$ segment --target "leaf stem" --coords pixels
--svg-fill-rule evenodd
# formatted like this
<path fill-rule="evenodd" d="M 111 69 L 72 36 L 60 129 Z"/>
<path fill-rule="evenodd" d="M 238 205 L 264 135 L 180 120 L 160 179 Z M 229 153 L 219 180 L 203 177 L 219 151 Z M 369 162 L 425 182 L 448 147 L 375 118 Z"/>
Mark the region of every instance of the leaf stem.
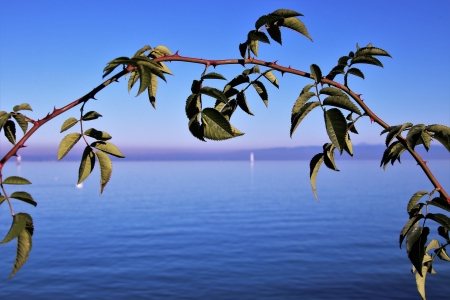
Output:
<path fill-rule="evenodd" d="M 5 190 L 3 184 L 1 184 L 1 188 L 6 199 L 8 203 L 11 215 L 13 216 L 15 215 L 13 210 L 12 205 L 10 201 L 10 199 Z"/>

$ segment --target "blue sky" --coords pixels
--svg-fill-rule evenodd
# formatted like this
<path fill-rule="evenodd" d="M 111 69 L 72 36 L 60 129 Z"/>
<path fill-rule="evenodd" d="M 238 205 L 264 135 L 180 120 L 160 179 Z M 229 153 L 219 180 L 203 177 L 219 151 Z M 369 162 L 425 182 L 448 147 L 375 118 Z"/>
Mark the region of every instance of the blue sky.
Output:
<path fill-rule="evenodd" d="M 450 125 L 449 18 L 450 2 L 446 0 L 429 2 L 417 1 L 196 1 L 27 1 L 2 3 L 0 13 L 0 109 L 10 111 L 15 104 L 29 102 L 34 110 L 29 116 L 36 119 L 41 118 L 55 107 L 60 107 L 80 97 L 102 82 L 102 70 L 108 61 L 119 56 L 132 56 L 136 50 L 147 44 L 152 46 L 165 45 L 185 56 L 214 59 L 239 58 L 238 44 L 245 40 L 247 32 L 252 29 L 257 18 L 278 8 L 289 8 L 304 14 L 301 18 L 315 42 L 285 29 L 283 33 L 283 47 L 275 43 L 260 46 L 259 58 L 307 71 L 312 63 L 318 64 L 325 74 L 335 65 L 339 57 L 355 49 L 355 44 L 364 45 L 371 43 L 388 51 L 394 58 L 381 58 L 385 68 L 360 65 L 367 79 L 352 78 L 350 85 L 381 118 L 393 126 L 405 122 Z M 152 109 L 145 94 L 136 98 L 136 89 L 128 93 L 124 79 L 96 95 L 98 100 L 89 103 L 85 109 L 98 111 L 105 117 L 85 125 L 109 132 L 113 137 L 112 142 L 121 147 L 140 147 L 164 151 L 185 149 L 206 151 L 320 145 L 328 141 L 320 111 L 313 112 L 298 128 L 292 140 L 289 136 L 290 116 L 292 106 L 303 86 L 311 82 L 303 78 L 276 74 L 280 81 L 280 90 L 267 84 L 269 95 L 268 110 L 255 93 L 248 93 L 247 99 L 255 116 L 250 116 L 241 111 L 232 116 L 232 124 L 246 135 L 229 141 L 203 143 L 192 137 L 188 129 L 184 110 L 185 100 L 189 95 L 192 80 L 198 78 L 203 70 L 203 66 L 177 62 L 167 64 L 175 76 L 168 76 L 168 83 L 160 82 L 157 97 L 157 111 Z M 79 112 L 76 108 L 47 124 L 27 143 L 29 147 L 57 146 L 65 134 L 59 134 L 59 128 L 64 120 L 71 116 L 78 117 Z M 365 118 L 358 124 L 359 136 L 351 136 L 354 143 L 382 144 L 384 140 L 379 134 L 382 129 Z M 242 72 L 242 66 L 226 66 L 215 69 L 229 79 Z M 2 134 L 0 144 L 4 147 L 8 143 Z M 204 106 L 213 105 L 211 101 L 204 101 Z"/>

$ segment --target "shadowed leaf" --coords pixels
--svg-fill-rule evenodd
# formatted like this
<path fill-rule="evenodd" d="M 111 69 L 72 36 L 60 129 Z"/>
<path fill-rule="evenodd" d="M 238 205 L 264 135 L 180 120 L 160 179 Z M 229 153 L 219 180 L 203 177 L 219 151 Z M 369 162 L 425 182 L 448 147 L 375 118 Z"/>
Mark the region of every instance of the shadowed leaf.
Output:
<path fill-rule="evenodd" d="M 361 112 L 357 106 L 352 102 L 350 100 L 347 95 L 343 95 L 345 96 L 332 96 L 326 97 L 323 101 L 323 105 L 328 105 L 337 107 L 345 109 L 355 113 L 361 116 Z"/>
<path fill-rule="evenodd" d="M 101 115 L 95 111 L 90 111 L 86 113 L 85 113 L 82 118 L 83 121 L 87 121 L 96 119 L 100 117 L 102 117 L 102 115 Z"/>
<path fill-rule="evenodd" d="M 78 121 L 76 118 L 72 117 L 69 118 L 65 121 L 64 122 L 61 127 L 61 131 L 60 131 L 61 133 L 67 130 L 75 125 Z"/>
<path fill-rule="evenodd" d="M 93 147 L 104 152 L 117 157 L 120 158 L 125 158 L 125 157 L 115 145 L 111 143 L 102 141 L 98 141 L 91 143 L 91 147 Z"/>
<path fill-rule="evenodd" d="M 415 224 L 410 230 L 407 236 L 406 241 L 406 249 L 410 260 L 413 265 L 417 270 L 421 277 L 423 276 L 422 271 L 422 263 L 425 253 L 425 246 L 429 232 L 429 227 L 422 227 Z"/>
<path fill-rule="evenodd" d="M 436 197 L 430 201 L 427 201 L 427 204 L 432 205 L 438 207 L 442 209 L 450 212 L 450 205 L 445 198 L 441 197 Z"/>
<path fill-rule="evenodd" d="M 247 102 L 246 99 L 244 92 L 242 91 L 237 95 L 236 100 L 239 107 L 245 112 L 250 115 L 253 115 L 253 113 L 251 112 Z"/>
<path fill-rule="evenodd" d="M 246 57 L 247 49 L 247 44 L 246 42 L 244 43 L 239 44 L 239 50 L 242 57 L 244 58 Z"/>
<path fill-rule="evenodd" d="M 14 146 L 16 143 L 16 130 L 15 123 L 11 120 L 7 120 L 5 124 L 4 125 L 4 134 L 10 143 L 11 142 Z"/>
<path fill-rule="evenodd" d="M 259 29 L 261 26 L 285 19 L 281 16 L 271 15 L 262 15 L 255 23 L 255 29 Z"/>
<path fill-rule="evenodd" d="M 270 44 L 270 42 L 267 36 L 264 32 L 253 30 L 254 31 L 250 31 L 248 35 L 248 39 L 251 41 L 261 41 L 261 42 Z"/>
<path fill-rule="evenodd" d="M 345 141 L 346 142 L 345 145 L 344 150 L 351 156 L 353 156 L 353 148 L 351 140 L 349 135 L 347 131 L 347 133 Z"/>
<path fill-rule="evenodd" d="M 252 82 L 252 86 L 253 86 L 260 97 L 263 101 L 267 108 L 268 106 L 268 96 L 267 91 L 263 83 L 257 80 L 256 80 Z"/>
<path fill-rule="evenodd" d="M 215 88 L 209 87 L 202 87 L 199 92 L 202 94 L 212 97 L 226 104 L 228 102 L 228 98 L 226 96 L 223 92 Z"/>
<path fill-rule="evenodd" d="M 298 32 L 306 37 L 312 41 L 312 39 L 307 30 L 304 24 L 298 19 L 294 17 L 286 17 L 282 25 L 280 23 L 280 25 L 291 29 Z"/>
<path fill-rule="evenodd" d="M 446 248 L 440 248 L 442 249 L 435 250 L 435 252 L 440 259 L 446 261 L 450 262 L 450 258 L 447 253 L 445 249 Z"/>
<path fill-rule="evenodd" d="M 157 77 L 153 74 L 151 74 L 150 77 L 150 82 L 147 89 L 148 93 L 149 100 L 153 108 L 156 109 L 156 94 L 158 85 L 158 81 Z"/>
<path fill-rule="evenodd" d="M 450 152 L 450 127 L 443 125 L 433 124 L 435 125 L 430 125 L 426 127 L 426 130 L 429 131 L 434 132 L 434 134 L 433 138 L 437 140 Z"/>
<path fill-rule="evenodd" d="M 258 40 L 250 40 L 248 45 L 252 53 L 256 56 L 258 56 Z"/>
<path fill-rule="evenodd" d="M 13 115 L 14 120 L 15 119 L 19 126 L 22 130 L 24 134 L 25 134 L 28 128 L 28 123 L 23 115 L 19 113 Z"/>
<path fill-rule="evenodd" d="M 433 214 L 434 213 L 429 213 L 426 215 L 427 219 L 431 219 L 443 226 L 446 230 L 450 230 L 450 218 L 443 214 L 439 213 Z"/>
<path fill-rule="evenodd" d="M 292 10 L 288 9 L 278 9 L 268 15 L 274 15 L 281 16 L 285 18 L 295 17 L 299 16 L 303 16 L 302 14 Z"/>
<path fill-rule="evenodd" d="M 242 75 L 238 75 L 229 82 L 228 82 L 223 91 L 225 93 L 227 93 L 231 88 L 239 85 L 243 83 L 248 83 L 250 82 L 250 78 L 248 76 Z M 231 96 L 226 95 L 229 97 Z"/>
<path fill-rule="evenodd" d="M 424 196 L 428 194 L 428 192 L 424 190 L 422 190 L 417 192 L 410 198 L 410 199 L 407 206 L 407 211 L 408 213 L 411 212 L 411 211 L 420 199 Z"/>
<path fill-rule="evenodd" d="M 187 99 L 185 108 L 186 116 L 190 119 L 197 115 L 201 110 L 202 109 L 201 104 L 201 98 L 200 94 L 191 94 Z M 224 102 L 219 102 L 222 103 Z"/>
<path fill-rule="evenodd" d="M 207 74 L 206 74 L 201 77 L 202 80 L 207 79 L 215 79 L 226 80 L 226 78 L 222 75 L 215 72 L 211 72 Z"/>
<path fill-rule="evenodd" d="M 270 27 L 267 28 L 267 31 L 269 35 L 273 40 L 277 42 L 281 45 L 282 44 L 281 31 L 279 26 L 274 24 L 270 24 Z"/>
<path fill-rule="evenodd" d="M 266 72 L 264 72 L 263 75 L 266 79 L 270 81 L 275 87 L 279 88 L 278 80 L 277 79 L 274 74 L 270 71 Z"/>
<path fill-rule="evenodd" d="M 138 96 L 149 86 L 151 77 L 151 73 L 150 69 L 142 65 L 138 65 L 138 70 L 140 82 L 139 87 L 138 93 L 137 93 L 136 97 Z"/>
<path fill-rule="evenodd" d="M 112 163 L 108 155 L 100 151 L 96 151 L 95 154 L 98 160 L 100 168 L 100 193 L 101 195 L 104 189 L 104 188 L 109 181 L 112 173 Z"/>
<path fill-rule="evenodd" d="M 58 160 L 61 160 L 73 147 L 79 140 L 81 138 L 81 134 L 76 132 L 67 135 L 63 138 L 59 146 L 58 151 L 58 155 L 57 153 Z"/>
<path fill-rule="evenodd" d="M 325 143 L 323 147 L 324 161 L 325 165 L 330 169 L 335 171 L 339 171 L 340 170 L 336 167 L 334 159 L 334 149 L 336 148 L 333 144 L 329 143 Z"/>
<path fill-rule="evenodd" d="M 134 85 L 137 81 L 139 79 L 139 75 L 138 71 L 135 70 L 131 72 L 130 75 L 128 82 L 128 93 L 130 92 Z"/>
<path fill-rule="evenodd" d="M 324 154 L 322 153 L 318 153 L 320 154 L 317 154 L 311 159 L 310 164 L 310 182 L 312 187 L 313 193 L 316 199 L 317 201 L 318 199 L 316 191 L 316 181 L 318 172 L 321 164 L 323 163 L 324 159 Z"/>
<path fill-rule="evenodd" d="M 12 278 L 25 263 L 27 260 L 32 247 L 32 236 L 34 229 L 33 221 L 30 215 L 25 213 L 18 213 L 25 221 L 25 229 L 18 235 L 17 240 L 17 245 L 16 256 L 12 272 L 11 271 L 10 278 Z"/>
<path fill-rule="evenodd" d="M 363 79 L 365 79 L 364 74 L 357 68 L 351 68 L 347 70 L 347 73 L 350 74 L 354 75 Z"/>
<path fill-rule="evenodd" d="M 12 224 L 9 231 L 5 237 L 0 243 L 1 244 L 5 244 L 18 237 L 20 233 L 24 230 L 25 230 L 26 224 L 26 219 L 22 213 L 19 213 L 15 215 L 14 214 Z"/>
<path fill-rule="evenodd" d="M 32 205 L 36 207 L 37 205 L 37 204 L 29 193 L 22 191 L 16 191 L 18 192 L 14 192 L 8 197 L 20 200 L 24 202 Z"/>
<path fill-rule="evenodd" d="M 324 112 L 324 116 L 327 133 L 329 137 L 332 142 L 339 150 L 341 155 L 346 143 L 345 140 L 347 132 L 347 123 L 345 117 L 339 109 L 333 108 Z"/>
<path fill-rule="evenodd" d="M 404 239 L 408 233 L 411 228 L 420 220 L 424 218 L 425 217 L 421 214 L 418 214 L 410 218 L 401 231 L 399 239 L 399 245 L 401 249 L 402 245 Z"/>
<path fill-rule="evenodd" d="M 188 125 L 188 127 L 192 135 L 198 139 L 205 142 L 204 137 L 203 128 L 198 120 L 198 113 L 197 113 L 190 118 Z"/>
<path fill-rule="evenodd" d="M 316 84 L 321 82 L 322 77 L 322 73 L 320 69 L 316 64 L 312 64 L 310 67 L 311 72 L 312 76 L 316 83 Z"/>
<path fill-rule="evenodd" d="M 375 47 L 363 47 L 357 50 L 354 57 L 371 55 L 374 56 L 386 56 L 391 57 L 391 55 L 383 49 Z"/>
<path fill-rule="evenodd" d="M 307 115 L 307 114 L 320 105 L 319 101 L 314 101 L 316 102 L 308 102 L 303 105 L 297 113 L 291 115 L 291 121 L 290 136 L 292 139 L 292 136 L 296 129 L 300 123 Z"/>
<path fill-rule="evenodd" d="M 112 138 L 108 133 L 101 131 L 97 131 L 96 129 L 92 128 L 85 130 L 84 134 L 95 139 L 104 141 Z"/>
<path fill-rule="evenodd" d="M 91 173 L 94 168 L 95 164 L 95 155 L 91 147 L 87 146 L 86 147 L 82 155 L 82 158 L 80 163 L 78 176 L 78 180 L 77 184 L 79 184 L 83 182 Z"/>
<path fill-rule="evenodd" d="M 210 108 L 205 108 L 202 112 L 202 119 L 204 130 L 204 137 L 213 140 L 223 140 L 232 138 L 238 136 L 243 134 L 238 131 L 234 131 L 230 123 L 221 113 L 214 109 Z"/>
<path fill-rule="evenodd" d="M 421 142 L 421 136 L 424 129 L 425 129 L 425 125 L 423 124 L 419 124 L 415 125 L 410 128 L 406 137 L 406 140 L 410 148 L 414 150 L 415 146 L 420 142 Z"/>
<path fill-rule="evenodd" d="M 351 64 L 359 64 L 359 63 L 375 65 L 378 66 L 383 67 L 383 64 L 377 58 L 370 56 L 357 56 L 359 57 L 355 57 L 351 60 Z"/>

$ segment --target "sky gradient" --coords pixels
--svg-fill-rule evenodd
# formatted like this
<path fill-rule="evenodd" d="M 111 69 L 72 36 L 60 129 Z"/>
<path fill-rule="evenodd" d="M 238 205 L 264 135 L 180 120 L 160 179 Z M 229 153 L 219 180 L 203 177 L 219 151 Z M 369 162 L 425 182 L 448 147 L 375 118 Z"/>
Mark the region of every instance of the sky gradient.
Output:
<path fill-rule="evenodd" d="M 28 1 L 3 2 L 0 14 L 0 110 L 11 111 L 14 105 L 26 102 L 35 110 L 26 114 L 35 119 L 42 118 L 55 107 L 61 107 L 85 94 L 102 82 L 102 71 L 106 63 L 115 57 L 132 55 L 144 45 L 164 45 L 184 56 L 213 59 L 239 58 L 238 44 L 246 40 L 247 32 L 252 29 L 257 18 L 278 8 L 289 8 L 304 14 L 301 18 L 315 42 L 287 29 L 283 30 L 283 47 L 272 41 L 271 45 L 261 45 L 258 58 L 267 61 L 278 60 L 278 64 L 308 71 L 311 63 L 318 64 L 326 75 L 336 63 L 338 58 L 355 49 L 356 42 L 363 46 L 369 43 L 388 51 L 393 58 L 381 58 L 384 68 L 367 65 L 359 66 L 366 76 L 365 80 L 353 77 L 349 83 L 350 87 L 362 97 L 372 110 L 391 126 L 406 122 L 450 125 L 450 95 L 449 20 L 450 2 L 446 0 L 429 2 L 389 1 L 338 1 L 313 1 L 80 1 Z M 267 82 L 270 108 L 266 108 L 255 92 L 247 93 L 247 99 L 255 117 L 238 110 L 230 121 L 246 135 L 231 140 L 200 142 L 189 133 L 184 108 L 193 78 L 198 80 L 204 66 L 172 61 L 168 66 L 175 76 L 167 76 L 167 83 L 159 82 L 156 111 L 150 106 L 146 93 L 136 98 L 136 88 L 128 95 L 126 82 L 122 80 L 97 94 L 98 101 L 89 102 L 85 110 L 97 110 L 103 117 L 84 126 L 106 131 L 113 136 L 111 142 L 120 147 L 139 147 L 162 150 L 229 150 L 320 145 L 328 141 L 321 111 L 313 111 L 298 128 L 292 139 L 289 135 L 291 109 L 303 86 L 312 82 L 298 76 L 275 74 L 281 83 L 279 91 Z M 79 116 L 79 110 L 75 108 L 45 125 L 26 144 L 31 147 L 56 147 L 65 135 L 79 128 L 59 134 L 60 126 L 66 118 Z M 354 143 L 382 144 L 385 138 L 378 136 L 382 129 L 365 118 L 358 123 L 359 136 L 351 136 Z M 242 72 L 242 65 L 218 67 L 215 71 L 230 79 Z M 1 133 L 0 145 L 3 150 L 8 142 Z M 204 106 L 211 106 L 215 101 L 204 98 Z"/>

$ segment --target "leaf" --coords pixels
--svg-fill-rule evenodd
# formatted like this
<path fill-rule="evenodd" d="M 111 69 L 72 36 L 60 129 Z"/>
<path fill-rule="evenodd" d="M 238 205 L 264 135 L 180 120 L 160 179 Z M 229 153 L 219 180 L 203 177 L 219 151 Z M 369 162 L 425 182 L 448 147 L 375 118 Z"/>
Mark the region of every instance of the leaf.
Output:
<path fill-rule="evenodd" d="M 83 121 L 87 121 L 96 119 L 100 117 L 102 117 L 102 115 L 101 115 L 95 111 L 90 111 L 86 113 L 85 113 L 82 118 Z"/>
<path fill-rule="evenodd" d="M 116 67 L 120 65 L 121 64 L 115 63 L 113 64 L 109 64 L 105 67 L 103 71 L 104 73 L 102 77 L 103 78 L 110 74 L 112 72 L 113 72 Z"/>
<path fill-rule="evenodd" d="M 229 122 L 221 113 L 216 110 L 212 108 L 205 108 L 202 112 L 202 119 L 204 131 L 204 137 L 213 140 L 223 140 L 232 138 L 243 134 L 236 129 L 234 130 Z"/>
<path fill-rule="evenodd" d="M 292 118 L 295 114 L 299 113 L 302 108 L 307 101 L 311 98 L 316 95 L 316 94 L 312 92 L 302 91 L 301 93 L 294 104 L 291 114 L 291 120 L 292 122 Z"/>
<path fill-rule="evenodd" d="M 37 204 L 29 193 L 22 191 L 16 191 L 18 192 L 14 192 L 8 197 L 12 198 L 17 199 L 32 205 L 36 207 L 37 205 Z"/>
<path fill-rule="evenodd" d="M 22 104 L 14 106 L 13 109 L 14 113 L 15 112 L 22 110 L 27 110 L 32 111 L 32 110 L 31 106 L 27 103 L 22 103 Z"/>
<path fill-rule="evenodd" d="M 450 230 L 450 218 L 443 214 L 439 213 L 434 214 L 432 213 L 428 213 L 426 216 L 427 219 L 429 219 L 433 220 L 443 226 L 446 230 Z"/>
<path fill-rule="evenodd" d="M 428 266 L 422 266 L 421 268 L 421 272 L 423 275 L 424 276 L 420 276 L 420 274 L 418 271 L 415 275 L 416 283 L 418 291 L 423 299 L 426 299 L 425 292 L 425 280 L 428 268 Z"/>
<path fill-rule="evenodd" d="M 292 10 L 286 9 L 278 9 L 276 10 L 270 14 L 268 15 L 274 15 L 281 16 L 285 18 L 300 16 L 304 16 L 302 14 Z"/>
<path fill-rule="evenodd" d="M 239 93 L 236 98 L 237 103 L 241 109 L 245 112 L 250 115 L 254 115 L 250 110 L 250 109 L 246 100 L 246 98 L 244 93 L 243 91 Z"/>
<path fill-rule="evenodd" d="M 348 133 L 348 131 L 346 136 L 345 143 L 346 141 L 344 149 L 350 156 L 353 156 L 353 150 L 352 143 L 350 139 L 350 137 Z"/>
<path fill-rule="evenodd" d="M 5 244 L 18 237 L 20 233 L 24 230 L 25 230 L 26 224 L 26 220 L 23 214 L 19 213 L 15 215 L 14 214 L 12 224 L 9 231 L 5 237 L 0 243 L 1 244 Z"/>
<path fill-rule="evenodd" d="M 309 102 L 303 105 L 297 113 L 291 115 L 291 123 L 290 136 L 292 139 L 292 136 L 294 132 L 300 123 L 307 115 L 307 114 L 320 105 L 319 101 L 314 101 L 316 102 Z"/>
<path fill-rule="evenodd" d="M 447 240 L 447 243 L 450 242 L 449 231 L 442 226 L 439 226 L 438 229 L 438 234 Z"/>
<path fill-rule="evenodd" d="M 334 67 L 333 68 L 326 77 L 327 79 L 334 80 L 335 76 L 339 74 L 345 74 L 344 70 L 347 65 L 345 64 L 341 64 L 343 65 L 338 65 Z"/>
<path fill-rule="evenodd" d="M 112 163 L 108 155 L 100 151 L 96 151 L 95 154 L 98 160 L 100 168 L 100 193 L 101 195 L 104 189 L 104 188 L 109 181 L 112 173 Z"/>
<path fill-rule="evenodd" d="M 369 64 L 378 66 L 383 67 L 383 65 L 379 60 L 374 57 L 370 56 L 357 56 L 359 57 L 354 57 L 351 61 L 351 65 L 361 63 L 365 64 Z"/>
<path fill-rule="evenodd" d="M 158 51 L 166 55 L 172 55 L 172 53 L 169 49 L 168 47 L 161 45 L 159 45 L 155 47 L 154 50 Z"/>
<path fill-rule="evenodd" d="M 429 232 L 429 227 L 421 227 L 416 225 L 411 228 L 407 236 L 406 241 L 406 245 L 408 256 L 411 262 L 421 276 L 423 276 L 422 271 L 422 264 L 423 258 L 425 254 L 425 246 Z"/>
<path fill-rule="evenodd" d="M 108 133 L 101 131 L 97 131 L 97 130 L 93 128 L 89 128 L 83 133 L 86 135 L 95 139 L 104 141 L 112 138 Z"/>
<path fill-rule="evenodd" d="M 430 131 L 435 133 L 433 137 L 434 138 L 439 141 L 442 145 L 446 147 L 446 148 L 450 153 L 450 127 L 448 127 L 444 125 L 434 124 L 435 125 L 430 125 L 426 127 L 426 131 Z"/>
<path fill-rule="evenodd" d="M 328 105 L 337 107 L 345 109 L 355 113 L 361 116 L 361 112 L 357 106 L 352 102 L 350 100 L 347 95 L 343 95 L 345 96 L 332 96 L 326 97 L 323 101 L 323 105 Z"/>
<path fill-rule="evenodd" d="M 339 150 L 341 155 L 346 143 L 345 139 L 347 132 L 347 123 L 345 117 L 339 109 L 334 108 L 332 109 L 324 111 L 324 116 L 327 133 L 331 141 Z"/>
<path fill-rule="evenodd" d="M 139 56 L 141 57 L 136 57 L 132 58 L 132 62 L 137 65 L 139 73 L 140 73 L 141 79 L 142 81 L 142 72 L 146 72 L 148 71 L 143 71 L 139 68 L 143 67 L 147 70 L 159 77 L 163 80 L 166 81 L 165 77 L 162 71 L 161 70 L 161 65 L 149 59 L 148 57 L 144 56 Z"/>
<path fill-rule="evenodd" d="M 322 77 L 322 73 L 320 69 L 316 64 L 312 64 L 310 67 L 311 72 L 312 76 L 316 83 L 317 84 L 321 82 Z"/>
<path fill-rule="evenodd" d="M 275 87 L 279 88 L 278 80 L 277 79 L 271 71 L 266 71 L 268 72 L 264 72 L 263 75 L 266 79 L 270 81 Z"/>
<path fill-rule="evenodd" d="M 352 132 L 356 134 L 359 134 L 355 126 L 355 122 L 351 122 L 349 123 L 348 124 L 348 129 L 351 133 Z"/>
<path fill-rule="evenodd" d="M 18 235 L 17 240 L 18 240 L 17 245 L 16 256 L 15 261 L 12 272 L 11 271 L 10 278 L 12 278 L 25 263 L 27 260 L 32 247 L 32 241 L 31 237 L 34 231 L 33 221 L 30 215 L 25 213 L 20 213 L 16 215 L 21 215 L 25 220 L 25 229 Z"/>
<path fill-rule="evenodd" d="M 201 104 L 201 98 L 200 94 L 191 94 L 188 98 L 186 102 L 185 110 L 186 112 L 186 116 L 190 119 L 197 115 L 201 110 L 202 109 Z"/>
<path fill-rule="evenodd" d="M 314 88 L 314 84 L 307 84 L 302 90 L 300 94 L 300 96 L 305 93 L 309 91 L 313 86 Z"/>
<path fill-rule="evenodd" d="M 130 58 L 126 57 L 119 57 L 107 63 L 112 65 L 115 64 L 124 64 L 128 65 L 129 64 L 134 65 L 132 61 L 131 62 Z M 105 69 L 109 68 L 107 67 L 109 66 L 105 67 Z"/>
<path fill-rule="evenodd" d="M 136 52 L 133 56 L 134 57 L 145 56 L 144 52 L 151 50 L 153 49 L 148 45 L 147 45 L 143 47 Z"/>
<path fill-rule="evenodd" d="M 420 220 L 424 218 L 425 217 L 421 214 L 418 214 L 409 219 L 408 221 L 402 229 L 400 234 L 399 241 L 399 245 L 401 249 L 402 245 L 404 239 L 412 227 Z"/>
<path fill-rule="evenodd" d="M 221 111 L 222 115 L 229 121 L 232 115 L 236 109 L 238 105 L 236 100 L 231 100 L 225 105 Z"/>
<path fill-rule="evenodd" d="M 280 25 L 291 29 L 298 32 L 306 37 L 312 41 L 312 39 L 309 34 L 304 24 L 298 19 L 294 17 L 286 17 L 282 25 L 280 23 Z"/>
<path fill-rule="evenodd" d="M 428 192 L 424 190 L 423 190 L 416 192 L 410 199 L 407 206 L 407 212 L 409 213 L 414 207 L 420 199 L 424 196 L 428 194 Z"/>
<path fill-rule="evenodd" d="M 138 71 L 134 70 L 130 73 L 130 76 L 128 82 L 128 92 L 129 94 L 131 90 L 139 78 L 139 74 Z"/>
<path fill-rule="evenodd" d="M 438 207 L 442 209 L 450 212 L 450 205 L 445 198 L 441 197 L 436 197 L 430 201 L 427 201 L 427 204 L 432 205 Z"/>
<path fill-rule="evenodd" d="M 7 139 L 14 145 L 16 144 L 16 132 L 15 123 L 11 120 L 7 120 L 4 126 L 4 133 Z"/>
<path fill-rule="evenodd" d="M 2 114 L 0 118 L 0 131 L 1 129 L 9 119 L 10 118 L 10 114 L 6 113 L 7 114 Z"/>
<path fill-rule="evenodd" d="M 139 89 L 137 94 L 136 97 L 140 95 L 145 89 L 147 89 L 150 83 L 151 77 L 151 72 L 150 68 L 146 68 L 146 67 L 142 65 L 138 65 L 138 70 L 140 82 Z"/>
<path fill-rule="evenodd" d="M 125 158 L 125 157 L 115 145 L 111 143 L 102 141 L 98 141 L 91 143 L 91 147 L 93 147 L 104 152 L 117 157 L 120 158 Z"/>
<path fill-rule="evenodd" d="M 431 143 L 431 136 L 426 132 L 424 130 L 421 134 L 421 139 L 423 143 L 424 147 L 426 150 L 427 151 L 429 150 Z"/>
<path fill-rule="evenodd" d="M 338 65 L 343 65 L 344 67 L 348 65 L 348 60 L 352 58 L 349 56 L 343 56 L 339 58 L 338 61 Z"/>
<path fill-rule="evenodd" d="M 385 170 L 387 168 L 386 167 L 389 162 L 390 161 L 392 165 L 394 164 L 395 160 L 399 160 L 400 156 L 406 149 L 399 141 L 395 141 L 386 149 L 383 155 L 380 165 L 380 167 L 383 166 Z"/>
<path fill-rule="evenodd" d="M 330 169 L 335 171 L 339 171 L 336 166 L 335 164 L 334 157 L 334 149 L 336 148 L 333 144 L 329 143 L 327 143 L 323 145 L 324 162 L 326 166 Z"/>
<path fill-rule="evenodd" d="M 28 128 L 28 123 L 25 118 L 25 116 L 19 113 L 16 114 L 12 116 L 14 117 L 14 118 L 21 128 L 24 134 L 25 134 Z"/>
<path fill-rule="evenodd" d="M 198 113 L 190 118 L 188 125 L 188 127 L 192 135 L 200 140 L 205 142 L 204 137 L 203 128 L 198 120 Z"/>
<path fill-rule="evenodd" d="M 82 157 L 79 168 L 78 180 L 77 184 L 79 184 L 83 182 L 91 173 L 94 168 L 95 164 L 95 156 L 94 152 L 91 147 L 87 146 L 86 147 L 82 155 Z"/>
<path fill-rule="evenodd" d="M 252 53 L 256 56 L 258 56 L 258 41 L 256 40 L 249 40 L 249 41 L 248 45 Z"/>
<path fill-rule="evenodd" d="M 259 66 L 256 65 L 252 67 L 252 68 L 244 70 L 242 73 L 242 74 L 244 77 L 248 77 L 248 75 L 253 74 L 258 74 L 260 73 L 260 69 Z"/>
<path fill-rule="evenodd" d="M 267 31 L 269 35 L 273 40 L 277 42 L 281 45 L 282 44 L 281 31 L 279 26 L 274 24 L 270 24 L 270 27 L 267 28 Z"/>
<path fill-rule="evenodd" d="M 386 56 L 391 57 L 391 55 L 383 49 L 375 47 L 363 47 L 359 49 L 358 49 L 355 54 L 355 57 L 362 56 L 374 55 L 377 56 Z"/>
<path fill-rule="evenodd" d="M 239 85 L 243 83 L 248 83 L 250 82 L 250 78 L 248 76 L 242 75 L 238 75 L 229 82 L 228 82 L 223 91 L 225 93 L 227 93 L 231 88 Z"/>
<path fill-rule="evenodd" d="M 311 159 L 310 164 L 310 182 L 312 187 L 313 193 L 316 199 L 317 201 L 318 199 L 316 191 L 316 181 L 318 172 L 321 164 L 323 163 L 324 159 L 324 154 L 322 153 L 318 153 L 320 154 L 317 154 Z"/>
<path fill-rule="evenodd" d="M 242 57 L 245 58 L 247 50 L 247 44 L 246 42 L 244 43 L 239 44 L 239 50 Z"/>
<path fill-rule="evenodd" d="M 199 92 L 206 95 L 214 98 L 224 103 L 228 103 L 228 99 L 223 92 L 215 88 L 209 87 L 202 87 Z"/>
<path fill-rule="evenodd" d="M 270 41 L 265 33 L 260 31 L 253 30 L 248 33 L 248 39 L 251 41 L 261 41 L 261 42 L 270 44 Z"/>
<path fill-rule="evenodd" d="M 58 160 L 61 160 L 73 147 L 80 139 L 81 138 L 81 134 L 76 132 L 67 135 L 63 138 L 59 146 L 58 151 L 58 155 L 57 153 Z"/>
<path fill-rule="evenodd" d="M 226 78 L 222 75 L 218 73 L 214 72 L 209 72 L 211 73 L 206 74 L 201 77 L 201 80 L 208 79 L 215 79 L 226 80 Z"/>
<path fill-rule="evenodd" d="M 156 76 L 152 74 L 150 76 L 150 82 L 147 89 L 148 93 L 149 100 L 153 108 L 156 109 L 156 94 L 158 85 L 158 81 Z"/>
<path fill-rule="evenodd" d="M 259 29 L 261 26 L 285 19 L 283 17 L 274 15 L 262 15 L 255 23 L 255 29 Z"/>
<path fill-rule="evenodd" d="M 1 184 L 24 185 L 31 184 L 31 182 L 26 179 L 22 177 L 16 176 L 10 176 L 1 182 Z"/>
<path fill-rule="evenodd" d="M 7 199 L 2 195 L 0 195 L 0 205 Z"/>
<path fill-rule="evenodd" d="M 445 249 L 446 248 L 440 248 L 442 249 L 435 250 L 435 252 L 440 259 L 445 261 L 449 261 L 450 263 L 450 258 L 447 253 Z"/>
<path fill-rule="evenodd" d="M 347 70 L 347 73 L 350 74 L 354 75 L 363 79 L 365 79 L 364 74 L 357 68 L 351 68 Z"/>
<path fill-rule="evenodd" d="M 421 141 L 421 135 L 424 129 L 425 129 L 425 125 L 423 124 L 418 124 L 413 126 L 409 129 L 406 139 L 407 143 L 412 150 L 414 150 L 415 146 Z"/>
<path fill-rule="evenodd" d="M 78 121 L 76 118 L 72 117 L 69 118 L 65 121 L 64 122 L 61 127 L 61 131 L 60 131 L 61 133 L 67 130 L 75 125 Z"/>
<path fill-rule="evenodd" d="M 256 80 L 252 82 L 252 86 L 253 86 L 260 97 L 263 101 L 267 108 L 268 106 L 268 96 L 267 91 L 263 83 L 257 80 Z"/>
<path fill-rule="evenodd" d="M 440 246 L 439 242 L 435 239 L 434 239 L 432 240 L 431 240 L 429 244 L 427 246 L 425 250 L 426 253 L 432 250 L 432 249 L 436 249 L 441 247 Z"/>

